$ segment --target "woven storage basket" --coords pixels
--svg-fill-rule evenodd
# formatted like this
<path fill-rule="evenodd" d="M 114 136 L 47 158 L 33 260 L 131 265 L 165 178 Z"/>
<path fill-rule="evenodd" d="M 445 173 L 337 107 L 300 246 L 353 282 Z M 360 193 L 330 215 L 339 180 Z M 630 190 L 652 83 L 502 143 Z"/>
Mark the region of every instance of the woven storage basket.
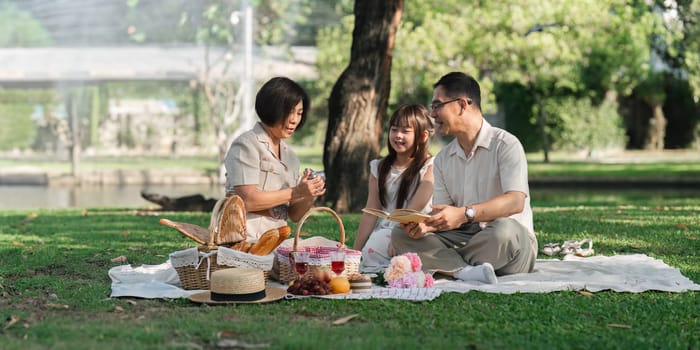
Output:
<path fill-rule="evenodd" d="M 187 249 L 170 254 L 171 263 L 178 275 L 182 288 L 186 290 L 209 290 L 209 278 L 211 273 L 221 268 L 217 262 L 217 251 L 216 247 L 212 248 L 205 246 Z"/>
<path fill-rule="evenodd" d="M 263 270 L 264 275 L 266 282 L 269 278 L 269 272 L 272 268 L 274 260 L 274 254 L 269 254 L 264 256 L 254 255 L 224 247 L 218 247 L 214 249 L 208 250 L 206 246 L 201 246 L 196 248 L 192 248 L 176 252 L 170 255 L 171 262 L 178 275 L 183 289 L 188 290 L 209 290 L 209 278 L 213 272 L 221 269 L 232 268 L 253 268 Z"/>
<path fill-rule="evenodd" d="M 309 267 L 307 274 L 312 273 L 323 267 L 330 267 L 331 262 L 329 252 L 339 249 L 344 249 L 346 253 L 345 262 L 345 269 L 340 276 L 347 276 L 359 272 L 359 266 L 361 258 L 361 252 L 356 250 L 345 248 L 345 230 L 341 219 L 333 210 L 327 207 L 317 207 L 309 209 L 299 221 L 295 231 L 293 243 L 293 247 L 281 246 L 275 251 L 275 257 L 279 267 L 279 271 L 276 277 L 281 283 L 287 283 L 297 277 L 291 255 L 291 251 L 306 251 L 310 252 Z M 306 219 L 312 214 L 317 212 L 328 212 L 335 218 L 339 226 L 340 238 L 340 242 L 333 242 L 335 245 L 309 245 L 299 244 L 299 236 L 302 227 Z"/>
<path fill-rule="evenodd" d="M 161 220 L 161 224 L 175 228 L 188 237 L 204 245 L 194 248 L 187 249 L 170 254 L 171 264 L 176 271 L 180 280 L 182 288 L 188 290 L 208 290 L 211 273 L 219 269 L 239 267 L 250 268 L 257 268 L 263 270 L 266 281 L 274 261 L 274 254 L 263 256 L 254 255 L 220 246 L 215 243 L 215 239 L 228 236 L 233 227 L 238 231 L 241 227 L 245 228 L 245 223 L 239 217 L 241 209 L 245 214 L 244 204 L 237 195 L 219 200 L 212 213 L 208 233 L 204 228 L 191 224 L 166 221 Z M 236 203 L 237 208 L 231 208 L 232 203 Z"/>

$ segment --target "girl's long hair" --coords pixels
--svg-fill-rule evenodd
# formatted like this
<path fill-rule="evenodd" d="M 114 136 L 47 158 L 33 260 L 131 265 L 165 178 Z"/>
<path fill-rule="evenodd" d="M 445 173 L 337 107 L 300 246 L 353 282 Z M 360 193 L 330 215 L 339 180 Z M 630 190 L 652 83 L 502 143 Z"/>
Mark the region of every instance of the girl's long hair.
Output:
<path fill-rule="evenodd" d="M 420 175 L 420 170 L 431 156 L 428 149 L 430 135 L 425 142 L 423 139 L 423 133 L 427 130 L 431 136 L 433 132 L 433 125 L 427 109 L 423 106 L 419 104 L 407 104 L 399 107 L 393 114 L 389 122 L 389 127 L 404 127 L 409 126 L 414 129 L 414 140 L 413 151 L 411 155 L 413 159 L 408 168 L 402 173 L 398 193 L 396 204 L 396 208 L 402 208 L 406 199 L 412 197 L 415 193 L 418 187 L 418 183 L 417 179 Z M 397 156 L 396 152 L 392 147 L 388 136 L 387 141 L 388 155 L 379 163 L 378 176 L 379 197 L 382 207 L 387 207 L 386 190 L 386 179 Z"/>

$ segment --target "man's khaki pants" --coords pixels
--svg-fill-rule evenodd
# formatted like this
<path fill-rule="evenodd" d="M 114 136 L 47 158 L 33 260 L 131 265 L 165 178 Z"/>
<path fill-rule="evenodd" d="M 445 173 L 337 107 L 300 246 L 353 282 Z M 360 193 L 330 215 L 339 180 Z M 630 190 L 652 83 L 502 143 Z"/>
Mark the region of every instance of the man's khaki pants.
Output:
<path fill-rule="evenodd" d="M 493 266 L 497 275 L 503 275 L 532 272 L 536 258 L 536 244 L 529 235 L 527 228 L 512 218 L 500 218 L 488 223 L 482 230 L 479 223 L 466 224 L 454 230 L 437 232 L 418 239 L 410 238 L 401 227 L 397 226 L 393 229 L 391 239 L 394 248 L 397 255 L 409 252 L 417 253 L 423 262 L 423 270 L 429 272 L 454 272 L 468 265 L 477 265 L 487 262 Z"/>

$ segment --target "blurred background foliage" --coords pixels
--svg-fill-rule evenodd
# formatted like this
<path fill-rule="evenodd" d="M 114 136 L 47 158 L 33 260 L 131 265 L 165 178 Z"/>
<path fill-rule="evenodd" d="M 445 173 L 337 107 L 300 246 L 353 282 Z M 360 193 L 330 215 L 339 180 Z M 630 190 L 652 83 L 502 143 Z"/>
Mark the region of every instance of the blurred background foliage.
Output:
<path fill-rule="evenodd" d="M 519 136 L 528 152 L 554 150 L 584 151 L 591 155 L 608 150 L 690 148 L 700 148 L 700 0 L 589 0 L 571 1 L 513 0 L 466 2 L 458 0 L 426 1 L 406 1 L 394 53 L 389 114 L 401 103 L 430 103 L 433 82 L 449 71 L 463 71 L 475 76 L 482 84 L 482 108 L 489 119 Z M 5 47 L 152 45 L 205 45 L 230 46 L 241 42 L 241 31 L 235 24 L 244 1 L 136 0 L 84 1 L 0 0 L 0 46 Z M 254 43 L 261 47 L 315 46 L 318 79 L 302 82 L 313 98 L 311 115 L 306 127 L 294 136 L 293 142 L 308 145 L 322 145 L 328 113 L 326 102 L 332 87 L 348 63 L 354 19 L 352 0 L 249 0 L 255 14 Z M 213 118 L 202 95 L 181 84 L 163 83 L 111 83 L 93 92 L 94 98 L 85 99 L 90 118 L 82 123 L 89 132 L 82 132 L 83 147 L 100 149 L 99 139 L 95 137 L 110 98 L 172 98 L 178 105 L 180 119 L 197 119 L 193 144 L 206 142 L 211 136 Z M 30 149 L 41 134 L 31 116 L 36 105 L 61 118 L 59 92 L 28 90 L 0 90 L 0 150 Z"/>

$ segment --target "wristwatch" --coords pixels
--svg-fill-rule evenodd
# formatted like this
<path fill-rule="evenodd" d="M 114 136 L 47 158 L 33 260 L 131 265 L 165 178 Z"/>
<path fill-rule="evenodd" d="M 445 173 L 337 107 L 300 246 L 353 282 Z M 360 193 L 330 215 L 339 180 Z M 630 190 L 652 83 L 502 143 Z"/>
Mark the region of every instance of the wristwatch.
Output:
<path fill-rule="evenodd" d="M 473 207 L 469 206 L 468 205 L 465 209 L 465 215 L 467 219 L 467 222 L 470 223 L 474 221 L 476 212 L 475 211 Z"/>

